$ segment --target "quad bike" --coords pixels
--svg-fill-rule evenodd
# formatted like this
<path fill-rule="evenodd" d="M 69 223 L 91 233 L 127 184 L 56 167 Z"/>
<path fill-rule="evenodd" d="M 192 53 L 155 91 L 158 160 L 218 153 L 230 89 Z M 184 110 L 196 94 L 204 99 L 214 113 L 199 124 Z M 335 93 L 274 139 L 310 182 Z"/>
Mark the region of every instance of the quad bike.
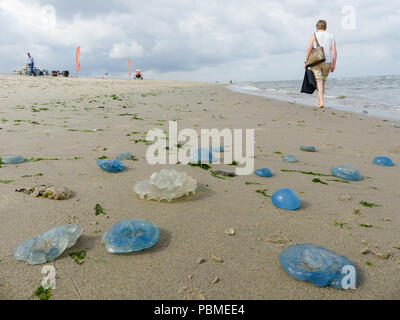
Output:
<path fill-rule="evenodd" d="M 142 77 L 141 70 L 139 69 L 137 69 L 134 77 L 134 80 L 143 80 L 143 75 Z"/>

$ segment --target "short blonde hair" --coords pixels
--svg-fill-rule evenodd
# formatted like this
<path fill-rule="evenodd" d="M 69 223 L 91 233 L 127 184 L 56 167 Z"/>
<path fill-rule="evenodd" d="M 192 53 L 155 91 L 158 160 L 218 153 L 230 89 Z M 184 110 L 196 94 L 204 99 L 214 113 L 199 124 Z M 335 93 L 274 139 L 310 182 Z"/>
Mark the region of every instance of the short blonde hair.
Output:
<path fill-rule="evenodd" d="M 316 25 L 317 29 L 321 29 L 326 30 L 327 28 L 327 22 L 324 20 L 319 20 Z"/>

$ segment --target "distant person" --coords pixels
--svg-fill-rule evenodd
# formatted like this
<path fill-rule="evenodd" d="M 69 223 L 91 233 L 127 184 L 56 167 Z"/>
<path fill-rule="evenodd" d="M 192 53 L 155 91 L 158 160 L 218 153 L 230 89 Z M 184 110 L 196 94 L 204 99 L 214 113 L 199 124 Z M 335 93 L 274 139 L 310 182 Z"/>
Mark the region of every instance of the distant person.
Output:
<path fill-rule="evenodd" d="M 35 62 L 33 57 L 29 54 L 31 53 L 27 53 L 28 58 L 27 65 L 29 66 L 30 70 L 30 74 L 33 75 L 34 75 L 34 69 L 33 71 L 34 66 L 34 62 Z"/>
<path fill-rule="evenodd" d="M 324 99 L 325 85 L 329 72 L 334 72 L 336 67 L 337 54 L 336 45 L 335 41 L 334 36 L 326 31 L 327 27 L 327 22 L 324 20 L 319 20 L 316 25 L 317 30 L 315 35 L 319 44 L 324 50 L 325 60 L 326 61 L 310 67 L 314 74 L 316 79 L 318 95 L 317 101 L 319 109 L 324 107 Z M 316 47 L 317 45 L 313 34 L 310 39 L 308 47 L 306 53 L 306 61 L 307 61 L 313 47 Z"/>

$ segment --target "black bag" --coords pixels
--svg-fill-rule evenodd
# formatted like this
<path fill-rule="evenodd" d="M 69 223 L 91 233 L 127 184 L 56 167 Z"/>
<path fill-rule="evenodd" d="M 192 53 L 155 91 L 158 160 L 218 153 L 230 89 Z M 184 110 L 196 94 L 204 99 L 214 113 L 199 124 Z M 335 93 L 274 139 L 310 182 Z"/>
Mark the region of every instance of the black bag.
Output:
<path fill-rule="evenodd" d="M 301 93 L 313 94 L 317 87 L 314 73 L 313 72 L 311 69 L 307 68 L 305 72 L 305 74 L 301 90 Z"/>

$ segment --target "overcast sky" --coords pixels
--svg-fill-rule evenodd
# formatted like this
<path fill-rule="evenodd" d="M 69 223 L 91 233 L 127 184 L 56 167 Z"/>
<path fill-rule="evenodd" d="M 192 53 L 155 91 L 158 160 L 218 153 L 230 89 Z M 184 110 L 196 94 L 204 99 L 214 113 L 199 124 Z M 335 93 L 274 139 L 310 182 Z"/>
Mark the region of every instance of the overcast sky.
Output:
<path fill-rule="evenodd" d="M 132 69 L 141 68 L 146 79 L 160 79 L 222 81 L 249 81 L 301 79 L 304 73 L 303 64 L 307 44 L 318 19 L 325 19 L 328 23 L 328 31 L 334 34 L 338 50 L 337 77 L 347 76 L 386 75 L 400 74 L 400 0 L 377 1 L 373 0 L 267 0 L 217 0 L 61 0 L 0 0 L 0 73 L 10 73 L 26 63 L 26 52 L 31 52 L 38 67 L 51 70 L 69 70 L 75 74 L 75 51 L 77 46 L 81 46 L 81 76 L 99 77 L 108 72 L 111 76 L 128 77 L 128 58 L 132 57 Z"/>

